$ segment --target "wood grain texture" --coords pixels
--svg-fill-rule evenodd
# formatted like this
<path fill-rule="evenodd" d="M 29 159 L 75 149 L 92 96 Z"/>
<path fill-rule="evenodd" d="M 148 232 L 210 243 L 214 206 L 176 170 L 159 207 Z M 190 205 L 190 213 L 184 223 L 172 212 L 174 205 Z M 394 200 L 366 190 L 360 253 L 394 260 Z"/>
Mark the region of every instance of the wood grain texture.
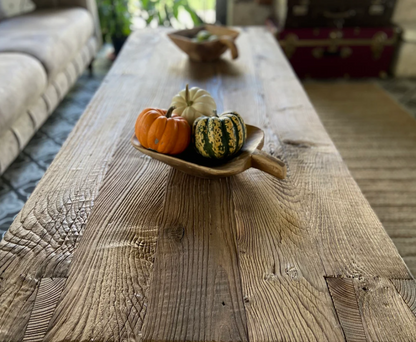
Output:
<path fill-rule="evenodd" d="M 43 278 L 40 282 L 31 314 L 24 336 L 23 341 L 40 342 L 44 339 L 49 324 L 66 282 L 66 278 Z"/>
<path fill-rule="evenodd" d="M 231 179 L 233 192 L 234 214 L 236 218 L 237 238 L 243 291 L 247 316 L 249 337 L 250 341 L 344 341 L 343 334 L 338 322 L 324 278 L 325 273 L 313 243 L 313 237 L 302 201 L 304 193 L 293 170 L 293 161 L 287 158 L 283 145 L 271 123 L 269 104 L 265 97 L 267 85 L 262 83 L 261 63 L 265 60 L 272 64 L 272 55 L 278 53 L 273 44 L 273 54 L 255 49 L 249 43 L 240 45 L 240 57 L 237 65 L 222 67 L 224 89 L 223 96 L 225 109 L 232 109 L 243 115 L 245 122 L 262 128 L 266 133 L 266 141 L 263 150 L 283 159 L 288 165 L 287 178 L 281 181 L 255 170 L 248 171 Z M 254 32 L 245 32 L 247 41 L 259 40 L 259 46 L 266 46 L 271 42 L 265 42 Z M 289 78 L 282 74 L 282 85 L 275 90 L 279 92 Z M 276 71 L 288 67 L 283 63 L 284 67 L 276 66 Z M 289 136 L 290 141 L 295 144 L 295 136 Z M 320 123 L 312 121 L 308 123 L 312 126 Z M 281 113 L 275 105 L 273 112 Z M 284 116 L 280 122 L 284 125 Z M 268 73 L 273 68 L 267 67 Z"/>
<path fill-rule="evenodd" d="M 400 295 L 404 301 L 409 307 L 412 312 L 416 315 L 416 281 L 413 279 L 391 279 L 391 281 Z"/>
<path fill-rule="evenodd" d="M 354 278 L 354 285 L 358 303 L 364 324 L 368 341 L 414 341 L 416 337 L 416 317 L 405 302 L 392 283 L 388 280 L 376 276 L 371 278 Z"/>
<path fill-rule="evenodd" d="M 333 84 L 311 83 L 306 83 L 305 88 L 325 126 L 362 191 L 376 213 L 412 272 L 416 273 L 416 175 L 415 171 L 416 163 L 416 121 L 398 104 L 385 92 L 373 83 L 365 82 L 352 84 L 342 83 Z"/>
<path fill-rule="evenodd" d="M 249 340 L 254 341 L 344 341 L 343 334 L 336 317 L 335 311 L 324 278 L 324 270 L 310 234 L 309 228 L 301 204 L 303 194 L 284 181 L 280 184 L 272 176 L 265 180 L 259 171 L 251 172 L 247 175 L 243 173 L 232 180 L 232 184 L 237 225 L 237 236 L 243 292 L 246 302 L 246 308 L 249 331 Z M 277 189 L 272 192 L 266 189 Z"/>
<path fill-rule="evenodd" d="M 353 279 L 347 278 L 336 278 L 328 277 L 326 279 L 331 296 L 340 322 L 345 336 L 346 341 L 365 342 L 367 341 L 360 312 L 359 309 L 354 286 Z"/>
<path fill-rule="evenodd" d="M 130 148 L 128 140 L 116 150 L 116 156 L 121 156 L 109 168 L 106 179 L 112 180 L 104 183 L 96 201 L 96 207 L 90 218 L 84 235 L 85 239 L 81 241 L 71 266 L 66 287 L 62 294 L 61 300 L 50 323 L 50 329 L 44 341 L 79 341 L 138 340 L 146 311 L 149 284 L 152 271 L 158 230 L 158 222 L 163 206 L 164 185 L 168 170 L 163 164 L 136 153 Z"/>
<path fill-rule="evenodd" d="M 96 209 L 90 219 L 83 239 L 78 249 L 69 274 L 67 285 L 51 322 L 51 327 L 45 339 L 47 341 L 110 340 L 139 339 L 144 318 L 147 311 L 148 291 L 160 221 L 162 211 L 166 180 L 170 167 L 137 152 L 126 137 L 130 137 L 137 116 L 144 107 L 169 102 L 172 93 L 176 92 L 176 85 L 173 80 L 157 78 L 148 81 L 145 88 L 135 86 L 131 83 L 139 79 L 144 79 L 149 70 L 161 70 L 166 61 L 159 57 L 166 51 L 160 41 L 167 38 L 162 36 L 154 37 L 149 32 L 144 35 L 133 36 L 107 78 L 104 86 L 113 89 L 113 99 L 122 102 L 113 104 L 117 107 L 121 107 L 125 104 L 123 127 L 113 141 L 118 141 L 112 161 L 95 204 Z M 134 52 L 146 40 L 153 48 L 151 55 L 155 58 L 149 58 L 149 52 L 144 51 L 141 55 Z M 130 88 L 128 103 L 124 96 L 125 88 L 113 88 L 120 81 Z M 131 55 L 133 52 L 136 59 L 122 58 L 123 54 Z M 140 68 L 134 66 L 140 64 Z"/>
<path fill-rule="evenodd" d="M 246 321 L 235 242 L 235 222 L 231 214 L 233 210 L 231 198 L 231 187 L 228 179 L 214 180 L 203 180 L 174 171 L 168 182 L 164 213 L 160 228 L 148 313 L 143 330 L 144 341 L 248 341 Z"/>
<path fill-rule="evenodd" d="M 163 31 L 142 30 L 133 34 L 92 102 L 0 246 L 0 264 L 3 277 L 0 284 L 0 340 L 22 340 L 34 301 L 39 280 L 44 277 L 68 277 L 44 341 L 178 341 L 345 341 L 343 326 L 352 326 L 357 321 L 344 314 L 342 325 L 326 281 L 326 277 L 352 278 L 367 340 L 379 341 L 405 340 L 415 333 L 414 314 L 389 279 L 413 279 L 377 218 L 355 183 L 273 38 L 261 28 L 245 28 L 238 40 L 240 58 L 233 62 L 225 59 L 209 64 L 198 64 L 190 61 L 169 42 Z M 144 106 L 169 104 L 171 97 L 188 83 L 206 89 L 216 98 L 218 110 L 233 109 L 240 113 L 247 123 L 260 127 L 266 132 L 265 151 L 283 160 L 288 167 L 286 180 L 280 180 L 256 170 L 249 170 L 234 177 L 218 180 L 204 180 L 183 174 L 134 150 L 129 142 L 137 115 Z"/>

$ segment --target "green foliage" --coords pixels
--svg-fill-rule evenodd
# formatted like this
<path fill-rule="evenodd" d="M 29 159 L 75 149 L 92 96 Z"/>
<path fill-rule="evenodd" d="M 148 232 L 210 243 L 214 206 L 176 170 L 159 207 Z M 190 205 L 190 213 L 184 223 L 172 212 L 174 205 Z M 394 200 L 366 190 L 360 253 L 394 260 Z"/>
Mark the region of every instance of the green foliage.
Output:
<path fill-rule="evenodd" d="M 129 3 L 129 0 L 97 0 L 98 9 L 103 37 L 105 41 L 111 41 L 112 36 L 116 38 L 127 37 L 131 32 L 131 15 L 128 7 Z"/>
<path fill-rule="evenodd" d="M 188 0 L 189 5 L 192 9 L 197 10 L 214 10 L 216 1 L 214 0 Z"/>
<path fill-rule="evenodd" d="M 111 37 L 119 38 L 128 36 L 131 32 L 131 28 L 132 16 L 137 16 L 143 18 L 148 26 L 155 20 L 159 26 L 172 26 L 173 21 L 179 22 L 180 11 L 186 11 L 190 16 L 194 25 L 199 25 L 203 22 L 191 5 L 188 0 L 97 0 L 98 9 L 103 37 L 104 41 L 111 41 Z M 196 4 L 194 0 L 193 5 Z"/>
<path fill-rule="evenodd" d="M 194 25 L 199 25 L 203 22 L 196 12 L 189 4 L 188 0 L 141 0 L 139 1 L 135 1 L 133 2 L 137 10 L 138 8 L 137 14 L 143 18 L 146 22 L 148 26 L 153 20 L 157 20 L 158 26 L 172 26 L 172 23 L 174 20 L 179 21 L 179 15 L 180 11 L 187 11 L 192 19 Z"/>

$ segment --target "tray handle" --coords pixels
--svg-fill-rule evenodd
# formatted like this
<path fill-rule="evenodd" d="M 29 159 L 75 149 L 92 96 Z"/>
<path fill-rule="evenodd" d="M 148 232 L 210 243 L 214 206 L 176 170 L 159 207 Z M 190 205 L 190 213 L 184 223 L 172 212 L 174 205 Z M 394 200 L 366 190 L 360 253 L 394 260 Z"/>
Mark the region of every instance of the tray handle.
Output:
<path fill-rule="evenodd" d="M 237 59 L 238 57 L 239 56 L 237 47 L 232 37 L 228 36 L 220 36 L 219 41 L 225 45 L 230 49 L 232 57 L 232 59 Z"/>
<path fill-rule="evenodd" d="M 284 179 L 286 176 L 286 171 L 287 171 L 285 163 L 279 159 L 261 150 L 257 149 L 252 153 L 251 160 L 251 166 L 255 168 L 263 171 L 279 179 Z"/>

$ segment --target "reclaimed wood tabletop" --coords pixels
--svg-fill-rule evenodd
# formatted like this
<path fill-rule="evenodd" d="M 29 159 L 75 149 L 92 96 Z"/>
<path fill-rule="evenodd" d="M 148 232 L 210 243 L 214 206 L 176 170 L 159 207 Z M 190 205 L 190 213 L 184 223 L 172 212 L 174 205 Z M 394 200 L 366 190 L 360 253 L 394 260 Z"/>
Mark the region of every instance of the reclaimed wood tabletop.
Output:
<path fill-rule="evenodd" d="M 416 283 L 378 219 L 353 179 L 273 37 L 263 28 L 243 28 L 237 42 L 241 57 L 234 61 L 227 56 L 215 63 L 199 64 L 191 61 L 169 41 L 164 30 L 142 30 L 134 33 L 63 147 L 0 243 L 0 341 L 355 341 L 416 341 Z M 218 110 L 232 109 L 240 113 L 248 123 L 262 128 L 266 133 L 264 150 L 282 159 L 287 164 L 287 177 L 283 181 L 255 169 L 227 178 L 211 180 L 192 177 L 138 152 L 129 144 L 136 117 L 147 106 L 168 107 L 171 99 L 187 83 L 207 89 L 217 101 Z"/>

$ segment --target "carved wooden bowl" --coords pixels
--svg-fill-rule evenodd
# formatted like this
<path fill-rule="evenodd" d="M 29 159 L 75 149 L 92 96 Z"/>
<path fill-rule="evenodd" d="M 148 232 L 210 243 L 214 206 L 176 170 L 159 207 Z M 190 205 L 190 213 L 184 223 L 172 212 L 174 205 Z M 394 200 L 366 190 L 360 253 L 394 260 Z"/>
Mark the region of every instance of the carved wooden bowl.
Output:
<path fill-rule="evenodd" d="M 200 62 L 210 62 L 217 59 L 228 49 L 230 49 L 233 60 L 238 57 L 238 50 L 235 41 L 239 34 L 238 31 L 225 27 L 213 25 L 203 25 L 196 28 L 176 31 L 168 34 L 168 37 L 184 52 L 189 55 L 192 60 Z M 199 31 L 206 30 L 212 34 L 218 36 L 219 38 L 212 41 L 198 42 L 193 42 L 191 39 L 196 36 Z"/>

